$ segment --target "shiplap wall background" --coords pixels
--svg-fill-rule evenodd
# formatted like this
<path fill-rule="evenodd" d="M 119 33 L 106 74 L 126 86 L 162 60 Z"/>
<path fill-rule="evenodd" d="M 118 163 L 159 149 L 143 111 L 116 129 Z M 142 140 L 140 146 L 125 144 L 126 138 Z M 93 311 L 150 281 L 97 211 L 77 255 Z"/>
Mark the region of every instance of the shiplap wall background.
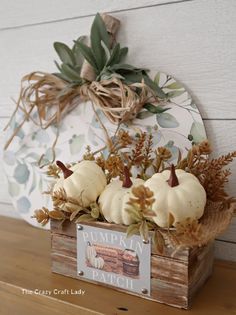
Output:
<path fill-rule="evenodd" d="M 0 126 L 2 130 L 13 110 L 14 106 L 9 97 L 18 98 L 20 78 L 25 74 L 35 70 L 50 72 L 56 71 L 53 62 L 56 56 L 53 50 L 52 43 L 56 40 L 71 44 L 72 40 L 83 34 L 88 34 L 95 12 L 109 12 L 121 20 L 121 29 L 117 39 L 129 47 L 129 58 L 133 64 L 172 74 L 186 85 L 194 97 L 202 114 L 208 134 L 217 154 L 221 154 L 236 149 L 236 54 L 236 0 L 122 0 L 118 1 L 114 0 L 49 0 L 24 0 L 20 1 L 10 0 L 0 0 Z M 216 256 L 225 259 L 236 260 L 236 224 L 233 222 L 227 232 L 216 241 Z M 0 165 L 0 214 L 17 217 L 17 213 L 13 209 L 7 190 L 7 183 Z M 231 166 L 232 176 L 227 190 L 232 194 L 236 195 L 236 163 Z M 2 147 L 4 140 L 3 132 L 1 132 L 0 142 L 2 155 Z"/>

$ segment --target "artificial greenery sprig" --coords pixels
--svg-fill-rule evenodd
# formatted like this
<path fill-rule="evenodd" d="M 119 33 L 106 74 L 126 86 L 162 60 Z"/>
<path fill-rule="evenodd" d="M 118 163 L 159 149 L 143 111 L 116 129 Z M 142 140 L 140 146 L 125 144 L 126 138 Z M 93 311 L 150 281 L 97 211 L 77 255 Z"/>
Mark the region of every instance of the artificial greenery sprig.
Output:
<path fill-rule="evenodd" d="M 131 224 L 127 229 L 127 238 L 139 232 L 142 237 L 144 241 L 147 241 L 149 236 L 149 230 L 153 229 L 155 225 L 154 223 L 149 221 L 149 217 L 150 218 L 156 214 L 152 211 L 152 206 L 155 200 L 153 197 L 154 195 L 152 191 L 148 188 L 142 185 L 132 188 L 132 192 L 133 198 L 132 196 L 127 204 L 130 208 L 127 208 L 128 213 L 135 223 Z"/>
<path fill-rule="evenodd" d="M 115 20 L 119 26 L 119 21 L 110 16 L 97 14 L 92 25 L 90 35 L 90 47 L 86 42 L 86 37 L 82 36 L 75 40 L 71 48 L 63 42 L 55 42 L 54 47 L 60 59 L 60 62 L 55 61 L 57 67 L 60 72 L 54 73 L 50 73 L 39 71 L 30 73 L 22 78 L 20 95 L 18 100 L 16 109 L 13 114 L 11 120 L 18 111 L 22 111 L 24 115 L 24 121 L 14 131 L 3 148 L 7 149 L 12 141 L 27 120 L 31 120 L 36 124 L 36 120 L 39 121 L 40 126 L 44 129 L 55 124 L 57 129 L 64 116 L 82 102 L 89 100 L 92 104 L 92 108 L 98 117 L 96 108 L 99 108 L 111 123 L 118 124 L 132 120 L 139 114 L 143 116 L 147 116 L 154 113 L 161 113 L 169 109 L 163 107 L 161 103 L 168 101 L 170 97 L 169 93 L 164 93 L 155 77 L 154 81 L 149 77 L 147 69 L 127 64 L 124 60 L 128 52 L 128 47 L 121 47 L 119 43 L 115 43 L 115 34 L 117 29 Z M 52 147 L 52 163 L 55 159 L 55 149 L 59 135 L 58 128 Z M 44 167 L 43 154 L 39 160 L 40 167 Z M 108 136 L 103 124 L 99 121 L 104 132 L 107 141 Z M 36 113 L 38 120 L 33 117 Z M 139 112 L 144 107 L 144 112 Z"/>
<path fill-rule="evenodd" d="M 71 49 L 65 44 L 60 42 L 55 42 L 54 44 L 54 48 L 56 51 L 61 61 L 61 62 L 60 66 L 56 60 L 55 63 L 57 67 L 60 72 L 59 73 L 55 73 L 55 75 L 73 85 L 80 85 L 84 82 L 80 75 L 81 70 L 84 59 L 79 49 L 78 48 L 78 43 L 84 41 L 86 37 L 79 37 Z"/>
<path fill-rule="evenodd" d="M 62 63 L 60 65 L 55 61 L 56 65 L 60 72 L 54 74 L 72 85 L 83 85 L 86 81 L 81 76 L 81 71 L 84 60 L 86 60 L 92 67 L 96 75 L 95 81 L 108 80 L 113 78 L 117 78 L 128 84 L 140 82 L 144 81 L 156 94 L 159 98 L 166 99 L 166 95 L 160 88 L 148 75 L 148 70 L 143 68 L 136 67 L 129 64 L 123 63 L 123 61 L 127 55 L 128 51 L 127 47 L 121 47 L 119 43 L 111 44 L 111 37 L 107 30 L 104 22 L 100 14 L 96 14 L 95 18 L 91 27 L 90 38 L 91 47 L 87 45 L 85 36 L 80 37 L 74 41 L 74 45 L 70 49 L 66 44 L 59 42 L 54 42 L 54 47 Z"/>

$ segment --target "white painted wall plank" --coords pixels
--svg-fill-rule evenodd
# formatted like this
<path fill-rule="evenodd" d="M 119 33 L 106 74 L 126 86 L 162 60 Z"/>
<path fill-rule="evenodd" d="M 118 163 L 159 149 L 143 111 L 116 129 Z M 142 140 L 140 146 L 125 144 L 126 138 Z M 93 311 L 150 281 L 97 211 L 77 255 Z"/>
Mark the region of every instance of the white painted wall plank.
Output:
<path fill-rule="evenodd" d="M 161 70 L 174 75 L 188 86 L 196 97 L 197 102 L 204 118 L 236 118 L 236 109 L 235 105 L 236 93 L 235 87 L 236 83 L 236 47 L 235 43 L 236 29 L 234 25 L 236 10 L 235 0 L 220 1 L 210 0 L 208 1 L 191 1 L 129 11 L 114 14 L 122 20 L 122 28 L 119 36 L 119 40 L 130 47 L 130 61 L 134 64 L 150 68 L 154 70 Z M 10 96 L 16 98 L 19 91 L 19 80 L 24 74 L 35 70 L 39 70 L 52 72 L 56 70 L 53 61 L 56 57 L 52 47 L 53 41 L 58 40 L 69 43 L 80 34 L 88 34 L 93 17 L 86 18 L 11 30 L 0 32 L 0 44 L 1 68 L 0 85 L 1 89 L 0 98 L 0 111 L 2 115 L 8 116 L 12 111 L 13 106 L 10 100 Z"/>
<path fill-rule="evenodd" d="M 3 29 L 22 26 L 55 21 L 67 19 L 72 19 L 89 15 L 93 15 L 99 12 L 111 12 L 137 8 L 156 5 L 162 5 L 166 3 L 172 3 L 181 1 L 179 0 L 128 0 L 130 1 L 122 0 L 88 0 L 84 1 L 72 0 L 68 1 L 64 0 L 49 0 L 51 1 L 43 0 L 26 0 L 22 1 L 8 0 L 1 0 L 0 7 L 1 18 L 0 21 L 0 30 Z"/>
<path fill-rule="evenodd" d="M 217 157 L 218 156 L 223 155 L 236 150 L 236 120 L 227 121 L 223 120 L 206 120 L 204 122 L 206 129 L 208 137 L 212 145 L 214 152 L 213 156 Z M 226 186 L 228 193 L 233 196 L 236 196 L 236 160 L 229 165 L 229 167 L 231 170 L 232 174 L 229 182 Z"/>
<path fill-rule="evenodd" d="M 234 243 L 218 241 L 215 241 L 215 258 L 225 260 L 234 261 L 235 263 L 236 259 L 236 244 Z"/>
<path fill-rule="evenodd" d="M 217 239 L 217 240 L 221 240 L 228 241 L 232 242 L 236 244 L 236 217 L 233 217 L 233 218 L 229 227 L 228 228 L 223 234 L 218 236 Z"/>

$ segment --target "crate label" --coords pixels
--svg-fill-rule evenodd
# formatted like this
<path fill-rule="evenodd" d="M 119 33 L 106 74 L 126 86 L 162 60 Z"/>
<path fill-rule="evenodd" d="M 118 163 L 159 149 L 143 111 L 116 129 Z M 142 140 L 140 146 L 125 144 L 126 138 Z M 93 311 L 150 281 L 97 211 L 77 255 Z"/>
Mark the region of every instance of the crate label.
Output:
<path fill-rule="evenodd" d="M 148 243 L 144 243 L 141 237 L 137 235 L 127 238 L 125 233 L 83 224 L 77 224 L 77 273 L 79 277 L 84 278 L 134 292 L 149 296 L 150 294 L 150 282 L 151 268 L 150 264 L 151 252 L 151 240 L 149 239 Z"/>

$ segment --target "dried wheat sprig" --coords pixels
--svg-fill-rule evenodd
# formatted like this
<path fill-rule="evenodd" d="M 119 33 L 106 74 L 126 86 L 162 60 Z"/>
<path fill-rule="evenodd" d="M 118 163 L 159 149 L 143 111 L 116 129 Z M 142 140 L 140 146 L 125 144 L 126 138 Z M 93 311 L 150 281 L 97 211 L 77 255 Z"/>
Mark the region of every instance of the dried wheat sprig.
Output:
<path fill-rule="evenodd" d="M 159 171 L 164 169 L 165 167 L 164 161 L 165 162 L 171 158 L 172 154 L 170 150 L 165 147 L 157 147 L 155 151 L 156 158 L 153 165 L 156 172 L 160 172 Z"/>
<path fill-rule="evenodd" d="M 147 138 L 147 140 L 145 144 L 144 149 L 142 165 L 142 171 L 141 178 L 145 178 L 145 175 L 148 168 L 152 165 L 153 159 L 152 155 L 153 153 L 153 135 L 151 134 L 149 134 Z"/>

